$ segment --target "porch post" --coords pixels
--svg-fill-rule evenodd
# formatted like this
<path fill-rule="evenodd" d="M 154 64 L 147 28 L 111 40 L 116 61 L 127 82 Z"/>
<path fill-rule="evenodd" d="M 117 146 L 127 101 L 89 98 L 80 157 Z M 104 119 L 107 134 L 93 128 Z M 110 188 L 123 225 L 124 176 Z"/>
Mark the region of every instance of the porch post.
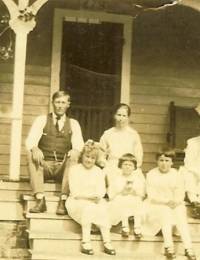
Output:
<path fill-rule="evenodd" d="M 15 31 L 16 35 L 15 50 L 14 76 L 13 87 L 12 112 L 12 116 L 11 139 L 10 155 L 9 176 L 10 180 L 18 180 L 20 175 L 20 161 L 21 149 L 22 127 L 23 103 L 24 94 L 25 72 L 26 51 L 27 43 L 27 36 L 30 31 L 35 27 L 35 21 L 31 21 L 27 22 L 20 20 L 10 21 L 11 28 Z"/>
<path fill-rule="evenodd" d="M 12 111 L 12 117 L 11 140 L 10 154 L 9 177 L 12 180 L 19 180 L 20 172 L 20 164 L 21 146 L 22 126 L 23 104 L 24 93 L 25 73 L 26 52 L 27 42 L 27 36 L 29 32 L 33 30 L 36 24 L 35 17 L 40 8 L 49 0 L 37 0 L 29 7 L 29 0 L 19 0 L 17 5 L 14 0 L 2 0 L 8 9 L 11 18 L 9 23 L 16 35 L 15 48 L 14 73 L 13 88 Z"/>

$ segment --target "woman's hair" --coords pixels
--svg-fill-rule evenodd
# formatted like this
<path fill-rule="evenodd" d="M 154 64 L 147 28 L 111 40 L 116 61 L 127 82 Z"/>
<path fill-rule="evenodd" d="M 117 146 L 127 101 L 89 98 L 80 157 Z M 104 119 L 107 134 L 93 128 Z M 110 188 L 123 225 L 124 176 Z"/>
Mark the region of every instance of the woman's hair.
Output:
<path fill-rule="evenodd" d="M 82 163 L 82 158 L 84 154 L 93 154 L 96 158 L 96 162 L 98 159 L 100 148 L 99 143 L 96 142 L 90 139 L 84 144 L 84 146 L 80 154 L 79 159 L 79 163 Z"/>
<path fill-rule="evenodd" d="M 137 161 L 134 155 L 130 153 L 128 153 L 124 154 L 121 158 L 120 157 L 118 163 L 118 167 L 121 168 L 123 163 L 126 161 L 129 161 L 133 163 L 136 169 L 137 167 Z"/>
<path fill-rule="evenodd" d="M 158 160 L 160 156 L 170 157 L 172 160 L 173 161 L 175 159 L 176 155 L 175 150 L 169 147 L 164 147 L 160 149 L 156 154 L 156 160 Z"/>
<path fill-rule="evenodd" d="M 70 93 L 67 91 L 59 91 L 55 92 L 52 96 L 52 101 L 53 101 L 57 98 L 65 96 L 70 96 Z"/>
<path fill-rule="evenodd" d="M 128 105 L 124 103 L 121 103 L 117 105 L 116 106 L 114 110 L 114 116 L 120 108 L 125 108 L 127 111 L 127 115 L 130 116 L 131 114 L 131 109 L 129 105 L 128 107 Z"/>

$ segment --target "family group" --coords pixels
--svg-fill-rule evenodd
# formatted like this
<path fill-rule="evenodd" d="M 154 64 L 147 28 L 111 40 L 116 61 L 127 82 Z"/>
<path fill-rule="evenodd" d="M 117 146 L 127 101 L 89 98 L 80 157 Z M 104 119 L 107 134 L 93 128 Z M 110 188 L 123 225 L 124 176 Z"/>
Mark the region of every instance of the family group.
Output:
<path fill-rule="evenodd" d="M 141 169 L 143 158 L 143 149 L 140 137 L 136 130 L 129 126 L 130 108 L 127 104 L 122 103 L 117 106 L 113 114 L 114 126 L 104 132 L 98 142 L 90 140 L 84 143 L 80 126 L 77 120 L 70 118 L 67 114 L 70 104 L 70 93 L 63 91 L 58 91 L 52 95 L 53 112 L 46 115 L 38 116 L 33 123 L 26 141 L 26 146 L 28 153 L 28 157 L 31 186 L 36 200 L 35 206 L 30 209 L 30 213 L 41 213 L 47 210 L 45 198 L 44 181 L 49 180 L 61 181 L 61 193 L 56 214 L 61 215 L 67 214 L 81 225 L 82 235 L 81 252 L 90 255 L 94 254 L 91 241 L 91 229 L 93 224 L 99 228 L 102 236 L 104 252 L 111 255 L 115 255 L 116 251 L 112 244 L 110 236 L 110 230 L 113 225 L 121 224 L 121 234 L 124 238 L 130 235 L 130 220 L 133 221 L 133 230 L 135 238 L 139 240 L 146 235 L 155 235 L 161 230 L 164 242 L 164 254 L 169 260 L 176 257 L 174 249 L 172 231 L 175 225 L 184 244 L 186 258 L 193 260 L 197 259 L 193 250 L 188 224 L 184 198 L 186 194 L 191 204 L 198 208 L 200 200 L 199 192 L 200 174 L 200 161 L 195 158 L 200 152 L 200 145 L 196 143 L 196 138 L 189 140 L 186 151 L 185 164 L 179 171 L 172 167 L 175 156 L 174 151 L 169 148 L 158 151 L 155 158 L 157 166 L 144 175 Z"/>

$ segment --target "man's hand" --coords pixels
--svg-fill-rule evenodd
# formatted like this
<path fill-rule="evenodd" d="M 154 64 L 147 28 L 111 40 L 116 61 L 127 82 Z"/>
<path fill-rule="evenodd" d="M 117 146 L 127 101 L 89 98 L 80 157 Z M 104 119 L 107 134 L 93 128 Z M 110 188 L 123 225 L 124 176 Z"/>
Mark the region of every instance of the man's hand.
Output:
<path fill-rule="evenodd" d="M 32 155 L 32 159 L 36 166 L 38 168 L 41 164 L 44 158 L 43 152 L 37 147 L 33 147 L 31 150 Z"/>

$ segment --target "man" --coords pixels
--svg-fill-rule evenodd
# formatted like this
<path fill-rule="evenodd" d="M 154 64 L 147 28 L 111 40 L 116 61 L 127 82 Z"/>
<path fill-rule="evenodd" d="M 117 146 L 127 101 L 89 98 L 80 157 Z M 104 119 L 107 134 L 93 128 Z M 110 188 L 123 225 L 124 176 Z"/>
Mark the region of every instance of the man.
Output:
<path fill-rule="evenodd" d="M 46 205 L 44 191 L 44 180 L 51 180 L 51 179 L 62 182 L 61 194 L 56 213 L 60 215 L 64 215 L 67 214 L 65 203 L 69 191 L 68 184 L 68 169 L 70 164 L 77 162 L 79 155 L 84 143 L 80 126 L 77 121 L 66 116 L 66 113 L 70 105 L 70 96 L 68 92 L 62 91 L 58 91 L 53 94 L 52 99 L 53 112 L 47 115 L 38 116 L 33 123 L 26 141 L 26 147 L 28 151 L 28 158 L 31 184 L 36 200 L 36 205 L 30 209 L 30 213 L 38 213 L 46 211 Z"/>

